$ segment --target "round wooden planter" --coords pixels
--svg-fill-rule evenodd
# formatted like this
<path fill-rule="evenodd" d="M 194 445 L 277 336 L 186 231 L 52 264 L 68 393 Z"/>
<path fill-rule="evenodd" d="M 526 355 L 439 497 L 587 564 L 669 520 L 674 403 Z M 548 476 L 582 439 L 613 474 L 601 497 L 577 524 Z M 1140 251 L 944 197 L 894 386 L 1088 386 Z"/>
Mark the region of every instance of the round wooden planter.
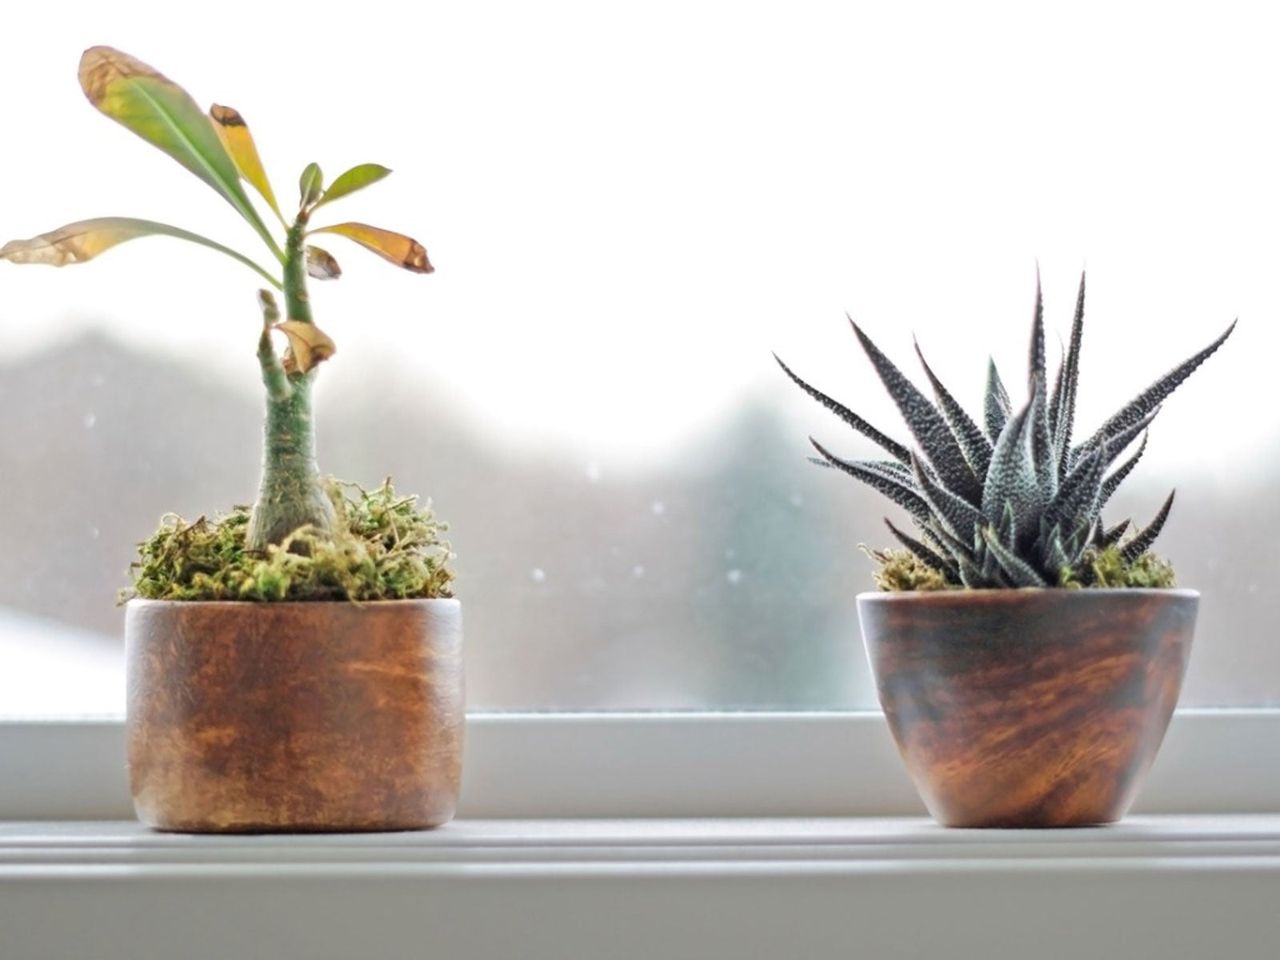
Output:
<path fill-rule="evenodd" d="M 1114 822 L 1126 813 L 1160 745 L 1177 700 L 1190 651 L 1198 603 L 1193 590 L 1000 590 L 913 594 L 872 593 L 858 596 L 859 617 L 881 704 L 912 779 L 934 819 L 958 827 L 1064 827 Z"/>
<path fill-rule="evenodd" d="M 274 603 L 131 601 L 126 609 L 128 762 L 135 809 L 141 822 L 159 830 L 193 832 L 277 832 L 406 830 L 433 827 L 453 818 L 459 789 L 464 717 L 460 603 L 454 599 L 363 603 Z"/>

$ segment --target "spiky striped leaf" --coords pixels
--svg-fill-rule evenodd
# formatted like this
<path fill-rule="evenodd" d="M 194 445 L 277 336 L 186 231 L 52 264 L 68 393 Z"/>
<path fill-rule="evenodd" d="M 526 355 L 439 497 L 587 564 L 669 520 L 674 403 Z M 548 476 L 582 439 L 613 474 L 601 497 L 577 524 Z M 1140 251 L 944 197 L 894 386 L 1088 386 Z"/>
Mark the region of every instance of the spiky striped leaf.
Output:
<path fill-rule="evenodd" d="M 1012 413 L 1010 401 L 993 359 L 989 357 L 987 380 L 984 398 L 984 419 L 987 436 L 994 446 Z"/>
<path fill-rule="evenodd" d="M 933 481 L 926 473 L 922 462 L 912 454 L 913 478 L 916 486 L 942 525 L 960 540 L 973 540 L 975 527 L 983 522 L 982 513 L 974 506 Z"/>
<path fill-rule="evenodd" d="M 975 503 L 981 498 L 981 481 L 975 475 L 945 420 L 935 407 L 850 318 L 854 331 L 887 390 L 943 485 L 956 494 Z"/>
<path fill-rule="evenodd" d="M 829 452 L 817 441 L 811 437 L 810 442 L 822 457 L 834 467 L 862 481 L 904 508 L 915 517 L 922 520 L 927 519 L 930 511 L 928 505 L 920 495 L 902 482 L 875 471 L 866 468 L 853 461 L 846 461 Z"/>
<path fill-rule="evenodd" d="M 1094 443 L 1104 437 L 1113 437 L 1132 426 L 1153 410 L 1183 382 L 1210 356 L 1223 344 L 1237 326 L 1234 320 L 1227 330 L 1206 347 L 1170 371 L 1150 386 L 1104 423 L 1088 442 Z"/>
<path fill-rule="evenodd" d="M 1017 523 L 1017 541 L 1022 544 L 1035 535 L 1039 516 L 1046 504 L 1041 492 L 1034 463 L 1031 458 L 1030 427 L 1033 401 L 1025 406 L 1007 422 L 995 446 L 982 498 L 982 513 L 986 518 L 999 517 L 1007 504 L 1012 507 Z"/>
<path fill-rule="evenodd" d="M 1144 454 L 1149 434 L 1144 433 L 1143 440 L 1135 454 L 1128 460 L 1114 471 L 1103 481 L 1099 501 L 1099 509 L 1107 503 L 1121 484 L 1133 470 Z"/>
<path fill-rule="evenodd" d="M 908 448 L 896 442 L 864 420 L 851 410 L 809 384 L 793 372 L 775 353 L 774 358 L 785 374 L 808 395 L 837 416 L 856 431 L 869 438 L 905 466 L 910 463 L 910 452 Z"/>
<path fill-rule="evenodd" d="M 1138 533 L 1127 543 L 1121 547 L 1121 558 L 1130 564 L 1148 550 L 1160 533 L 1171 509 L 1176 491 L 1172 491 L 1156 516 L 1148 526 Z"/>
<path fill-rule="evenodd" d="M 925 358 L 917 341 L 915 348 L 922 366 L 931 384 L 941 410 L 975 475 L 979 478 L 984 478 L 989 466 L 993 445 L 978 426 L 937 377 Z"/>
<path fill-rule="evenodd" d="M 1071 436 L 1074 425 L 1075 406 L 1079 372 L 1079 358 L 1081 349 L 1086 288 L 1086 276 L 1082 270 L 1068 349 L 1064 359 L 1054 391 L 1051 414 L 1055 445 L 1059 452 L 1059 471 L 1061 476 L 1067 470 Z"/>
<path fill-rule="evenodd" d="M 1117 544 L 1131 524 L 1131 520 L 1127 519 L 1104 531 L 1100 538 L 1099 545 L 1104 548 Z"/>
<path fill-rule="evenodd" d="M 897 528 L 888 518 L 884 518 L 884 522 L 891 534 L 910 552 L 924 563 L 932 568 L 943 572 L 954 578 L 958 577 L 958 569 L 956 563 L 949 558 L 945 558 L 920 541 Z"/>
<path fill-rule="evenodd" d="M 1104 473 L 1109 459 L 1109 449 L 1105 444 L 1079 462 L 1066 477 L 1057 494 L 1050 503 L 1044 514 L 1046 524 L 1053 526 L 1068 522 L 1081 523 L 1091 527 L 1099 506 Z"/>
<path fill-rule="evenodd" d="M 1048 585 L 1044 577 L 1029 564 L 1001 544 L 992 528 L 983 528 L 981 532 L 988 550 L 1005 575 L 1014 587 L 1044 587 Z"/>

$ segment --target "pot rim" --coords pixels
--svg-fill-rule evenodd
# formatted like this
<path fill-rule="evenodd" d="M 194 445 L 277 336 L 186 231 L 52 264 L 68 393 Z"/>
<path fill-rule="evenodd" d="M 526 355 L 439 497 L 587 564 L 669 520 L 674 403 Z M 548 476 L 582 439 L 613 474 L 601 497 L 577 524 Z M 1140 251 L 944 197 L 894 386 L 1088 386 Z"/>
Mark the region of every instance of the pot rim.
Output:
<path fill-rule="evenodd" d="M 125 608 L 158 607 L 197 607 L 201 606 L 242 609 L 252 608 L 293 609 L 321 608 L 339 606 L 355 609 L 372 608 L 406 608 L 413 605 L 445 605 L 460 606 L 462 601 L 458 597 L 442 598 L 415 598 L 361 601 L 344 600 L 282 601 L 209 600 L 182 600 L 139 598 L 134 597 L 124 603 Z"/>
<path fill-rule="evenodd" d="M 1045 596 L 1076 595 L 1085 598 L 1092 596 L 1132 596 L 1149 598 L 1155 596 L 1198 600 L 1201 595 L 1198 590 L 1186 588 L 1056 588 L 1027 587 L 1023 588 L 992 588 L 927 591 L 867 591 L 856 594 L 856 602 L 929 603 L 943 603 L 954 602 L 963 598 L 971 598 L 989 601 L 1001 597 L 1007 597 L 1012 600 Z"/>

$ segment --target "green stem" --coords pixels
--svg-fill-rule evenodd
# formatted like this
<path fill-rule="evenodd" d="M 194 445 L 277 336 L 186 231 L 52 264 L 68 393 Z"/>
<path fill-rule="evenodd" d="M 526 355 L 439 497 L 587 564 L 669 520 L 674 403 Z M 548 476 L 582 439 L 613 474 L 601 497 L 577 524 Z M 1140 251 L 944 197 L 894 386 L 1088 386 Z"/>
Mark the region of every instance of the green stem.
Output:
<path fill-rule="evenodd" d="M 322 484 L 316 460 L 311 395 L 316 372 L 285 374 L 271 343 L 269 331 L 280 315 L 269 293 L 261 298 L 265 326 L 258 351 L 267 398 L 262 481 L 247 533 L 247 547 L 253 551 L 264 551 L 268 545 L 278 544 L 300 527 L 310 525 L 323 535 L 333 535 L 337 524 L 336 512 Z M 312 322 L 306 287 L 305 256 L 301 239 L 306 219 L 302 215 L 288 234 L 284 272 L 284 291 L 288 319 Z"/>

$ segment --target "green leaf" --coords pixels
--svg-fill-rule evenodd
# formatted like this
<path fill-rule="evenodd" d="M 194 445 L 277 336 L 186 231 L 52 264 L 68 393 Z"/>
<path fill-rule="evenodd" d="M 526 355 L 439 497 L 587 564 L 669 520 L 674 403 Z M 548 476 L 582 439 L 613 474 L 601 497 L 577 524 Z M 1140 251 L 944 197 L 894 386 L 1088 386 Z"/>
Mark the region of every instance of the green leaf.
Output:
<path fill-rule="evenodd" d="M 988 550 L 1014 588 L 1033 587 L 1044 587 L 1048 585 L 1044 577 L 1030 565 L 1002 545 L 992 528 L 982 528 L 981 533 Z"/>
<path fill-rule="evenodd" d="M 85 51 L 80 62 L 79 81 L 88 99 L 98 110 L 166 153 L 218 192 L 259 234 L 278 258 L 283 259 L 283 253 L 248 198 L 241 184 L 238 170 L 206 115 L 186 91 L 149 66 L 122 52 L 106 46 L 95 46 Z"/>
<path fill-rule="evenodd" d="M 325 204 L 351 194 L 384 178 L 393 171 L 378 164 L 366 163 L 349 169 L 336 178 L 320 199 L 314 204 L 317 208 Z"/>
<path fill-rule="evenodd" d="M 323 191 L 323 177 L 321 169 L 316 163 L 312 162 L 305 168 L 300 177 L 299 185 L 300 191 L 300 207 L 305 208 L 312 206 L 320 197 Z"/>
<path fill-rule="evenodd" d="M 134 218 L 110 217 L 75 222 L 30 239 L 9 241 L 0 250 L 0 258 L 18 264 L 41 264 L 60 266 L 86 262 L 117 245 L 141 237 L 163 235 L 198 244 L 220 252 L 251 268 L 277 288 L 281 288 L 280 281 L 246 256 L 206 237 L 166 224 Z"/>

